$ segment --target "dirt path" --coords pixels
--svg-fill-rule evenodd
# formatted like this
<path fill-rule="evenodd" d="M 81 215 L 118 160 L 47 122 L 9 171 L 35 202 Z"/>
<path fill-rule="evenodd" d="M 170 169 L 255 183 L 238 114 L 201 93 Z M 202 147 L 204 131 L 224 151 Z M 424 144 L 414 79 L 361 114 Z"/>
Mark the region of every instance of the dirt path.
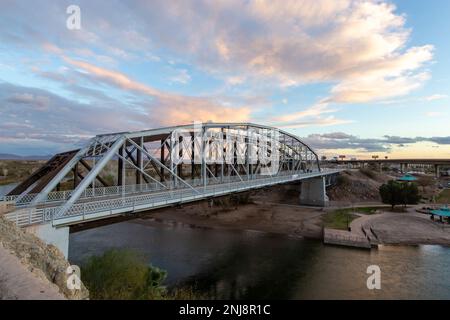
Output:
<path fill-rule="evenodd" d="M 66 298 L 59 291 L 58 287 L 32 273 L 22 264 L 18 258 L 10 253 L 0 244 L 0 299 L 17 300 L 62 300 Z"/>
<path fill-rule="evenodd" d="M 380 214 L 363 216 L 353 221 L 351 225 L 352 232 L 359 235 L 364 234 L 362 229 L 366 230 L 366 233 L 373 233 L 376 237 L 379 243 L 384 244 L 404 244 L 408 245 L 429 244 L 434 244 L 450 246 L 450 225 L 446 225 L 441 223 L 430 220 L 428 215 L 417 213 L 412 209 L 405 213 L 385 212 Z"/>

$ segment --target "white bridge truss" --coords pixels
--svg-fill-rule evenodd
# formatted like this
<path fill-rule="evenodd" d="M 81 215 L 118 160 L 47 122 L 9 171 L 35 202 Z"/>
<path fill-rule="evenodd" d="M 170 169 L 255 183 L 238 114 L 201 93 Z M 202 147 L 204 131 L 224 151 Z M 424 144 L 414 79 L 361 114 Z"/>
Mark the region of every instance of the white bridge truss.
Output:
<path fill-rule="evenodd" d="M 22 226 L 51 222 L 55 226 L 72 224 L 122 214 L 204 199 L 293 181 L 331 175 L 337 172 L 321 170 L 317 154 L 306 144 L 296 137 L 286 132 L 270 127 L 248 123 L 196 123 L 196 124 L 133 132 L 128 132 L 99 135 L 91 139 L 83 148 L 55 156 L 45 166 L 0 200 L 16 209 L 5 216 Z"/>

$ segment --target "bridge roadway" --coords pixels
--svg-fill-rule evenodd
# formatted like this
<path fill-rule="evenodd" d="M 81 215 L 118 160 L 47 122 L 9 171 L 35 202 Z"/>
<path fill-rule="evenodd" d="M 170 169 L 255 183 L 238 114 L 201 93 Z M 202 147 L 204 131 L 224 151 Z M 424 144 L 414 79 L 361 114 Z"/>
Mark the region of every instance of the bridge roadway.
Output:
<path fill-rule="evenodd" d="M 87 196 L 81 198 L 62 214 L 60 212 L 61 205 L 66 197 L 70 196 L 70 193 L 58 192 L 60 199 L 52 199 L 33 207 L 28 205 L 28 201 L 19 203 L 16 210 L 5 215 L 8 219 L 16 222 L 20 226 L 28 226 L 36 224 L 51 223 L 53 227 L 60 227 L 117 216 L 121 214 L 138 212 L 221 196 L 238 192 L 246 191 L 279 184 L 328 176 L 338 173 L 343 170 L 324 170 L 307 173 L 293 173 L 274 176 L 257 175 L 253 180 L 231 181 L 223 183 L 209 181 L 207 185 L 198 185 L 191 188 L 187 187 L 167 190 L 142 191 L 138 190 L 122 190 L 118 187 L 113 194 L 106 194 L 103 188 L 96 188 L 95 196 Z"/>
<path fill-rule="evenodd" d="M 414 159 L 386 159 L 344 159 L 328 161 L 331 163 L 344 164 L 350 164 L 373 163 L 385 163 L 406 164 L 412 164 L 431 165 L 450 166 L 450 159 L 422 159 L 418 158 Z"/>

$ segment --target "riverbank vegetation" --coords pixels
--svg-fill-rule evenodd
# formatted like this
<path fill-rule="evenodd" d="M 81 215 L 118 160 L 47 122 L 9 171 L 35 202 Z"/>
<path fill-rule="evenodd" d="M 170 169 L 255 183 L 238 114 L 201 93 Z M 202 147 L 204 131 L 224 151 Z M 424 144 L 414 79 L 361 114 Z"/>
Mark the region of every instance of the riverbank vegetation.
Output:
<path fill-rule="evenodd" d="M 92 256 L 81 266 L 81 277 L 83 282 L 89 290 L 91 299 L 102 300 L 146 300 L 199 299 L 204 297 L 197 294 L 193 288 L 175 288 L 169 291 L 164 285 L 164 281 L 167 275 L 166 271 L 148 264 L 146 257 L 135 251 L 127 249 L 112 249 L 99 256 Z"/>
<path fill-rule="evenodd" d="M 358 218 L 358 214 L 369 215 L 376 214 L 380 209 L 384 209 L 384 207 L 357 207 L 355 208 L 348 208 L 338 209 L 328 213 L 323 216 L 323 223 L 325 228 L 338 229 L 343 230 L 347 230 L 350 224 L 354 219 Z"/>
<path fill-rule="evenodd" d="M 380 186 L 379 191 L 381 198 L 383 203 L 392 205 L 391 206 L 392 211 L 396 205 L 402 205 L 405 207 L 409 204 L 417 204 L 421 199 L 417 185 L 414 183 L 404 183 L 393 180 L 392 180 Z"/>
<path fill-rule="evenodd" d="M 342 230 L 348 230 L 348 228 L 350 224 L 354 219 L 358 218 L 358 216 L 347 209 L 339 209 L 328 213 L 323 216 L 323 223 L 325 228 L 337 229 Z"/>
<path fill-rule="evenodd" d="M 450 202 L 450 189 L 446 189 L 442 191 L 441 191 L 439 195 L 437 196 L 436 201 L 438 203 L 449 204 Z"/>

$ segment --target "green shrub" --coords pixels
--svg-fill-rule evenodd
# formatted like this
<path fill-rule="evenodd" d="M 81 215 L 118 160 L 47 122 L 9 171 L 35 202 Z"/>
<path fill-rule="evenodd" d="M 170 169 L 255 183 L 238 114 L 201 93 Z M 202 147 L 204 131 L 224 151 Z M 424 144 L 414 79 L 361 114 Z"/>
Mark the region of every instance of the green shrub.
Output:
<path fill-rule="evenodd" d="M 90 257 L 86 263 L 81 267 L 81 277 L 83 282 L 89 290 L 91 299 L 118 299 L 122 300 L 159 299 L 163 298 L 165 292 L 165 288 L 162 283 L 166 277 L 166 272 L 158 268 L 148 265 L 143 256 L 132 250 L 116 249 L 112 249 L 99 256 Z"/>

